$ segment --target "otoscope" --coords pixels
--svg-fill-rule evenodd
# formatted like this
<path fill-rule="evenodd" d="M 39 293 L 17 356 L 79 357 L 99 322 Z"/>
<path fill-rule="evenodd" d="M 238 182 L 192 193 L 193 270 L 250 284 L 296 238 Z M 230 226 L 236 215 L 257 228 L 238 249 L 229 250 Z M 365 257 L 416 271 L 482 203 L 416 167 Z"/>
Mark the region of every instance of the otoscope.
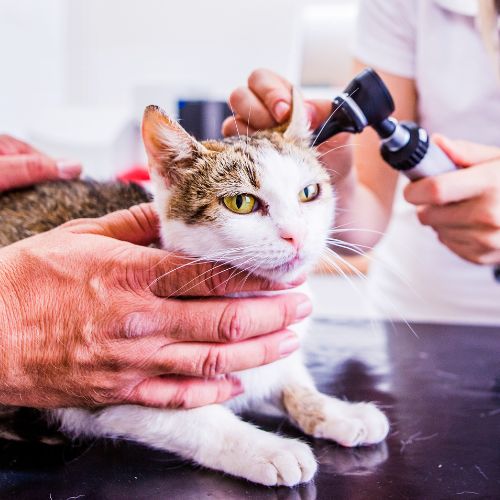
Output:
<path fill-rule="evenodd" d="M 380 150 L 382 157 L 390 166 L 403 174 L 412 181 L 431 176 L 453 171 L 458 168 L 452 161 L 441 149 L 430 140 L 427 131 L 414 122 L 408 121 L 399 122 L 390 115 L 396 110 L 392 97 L 388 89 L 378 74 L 372 68 L 367 68 L 355 77 L 347 86 L 342 93 L 333 99 L 331 116 L 314 132 L 312 144 L 318 145 L 340 132 L 359 133 L 363 131 L 365 127 L 370 126 L 375 130 L 381 141 Z M 494 278 L 500 283 L 500 264 L 494 268 Z"/>

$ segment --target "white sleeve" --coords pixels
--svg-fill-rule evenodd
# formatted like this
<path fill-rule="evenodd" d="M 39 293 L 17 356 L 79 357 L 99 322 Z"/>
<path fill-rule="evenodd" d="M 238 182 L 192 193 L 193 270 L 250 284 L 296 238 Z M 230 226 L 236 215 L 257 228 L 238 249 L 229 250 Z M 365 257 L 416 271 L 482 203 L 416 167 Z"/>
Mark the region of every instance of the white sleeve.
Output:
<path fill-rule="evenodd" d="M 417 15 L 416 1 L 412 0 L 361 0 L 358 20 L 354 53 L 355 57 L 366 64 L 399 76 L 410 78 L 415 78 L 416 19 Z"/>

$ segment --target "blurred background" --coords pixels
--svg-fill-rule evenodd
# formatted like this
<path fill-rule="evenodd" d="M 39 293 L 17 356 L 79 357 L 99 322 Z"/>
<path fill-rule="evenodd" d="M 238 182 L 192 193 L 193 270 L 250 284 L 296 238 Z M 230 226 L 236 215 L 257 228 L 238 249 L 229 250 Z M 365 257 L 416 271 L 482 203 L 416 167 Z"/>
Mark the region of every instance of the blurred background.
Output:
<path fill-rule="evenodd" d="M 353 0 L 222 0 L 169 2 L 156 0 L 0 0 L 0 45 L 2 68 L 0 83 L 0 130 L 23 136 L 56 155 L 75 156 L 85 163 L 86 173 L 101 179 L 142 159 L 140 142 L 132 143 L 145 105 L 156 103 L 176 115 L 178 100 L 226 100 L 231 90 L 245 83 L 250 72 L 257 67 L 267 67 L 306 87 L 306 93 L 322 92 L 329 97 L 333 95 L 330 86 L 342 86 L 349 78 L 350 52 L 357 2 Z"/>
<path fill-rule="evenodd" d="M 0 83 L 0 132 L 22 137 L 54 157 L 78 159 L 83 162 L 86 175 L 99 179 L 108 179 L 145 162 L 139 127 L 144 106 L 157 103 L 174 115 L 184 114 L 183 122 L 195 135 L 216 136 L 225 113 L 224 103 L 232 89 L 245 83 L 250 72 L 257 67 L 270 68 L 303 87 L 305 95 L 332 97 L 350 78 L 351 51 L 355 30 L 357 0 L 185 0 L 181 2 L 152 0 L 0 0 L 0 53 L 2 68 Z M 317 285 L 321 293 L 316 309 L 318 315 L 363 316 L 374 315 L 364 295 L 362 279 L 354 280 L 355 287 L 333 277 L 317 276 Z M 367 262 L 354 260 L 363 271 Z M 336 296 L 335 308 L 331 303 L 331 296 Z M 336 294 L 332 286 L 342 287 Z M 210 103 L 199 107 L 199 101 Z"/>

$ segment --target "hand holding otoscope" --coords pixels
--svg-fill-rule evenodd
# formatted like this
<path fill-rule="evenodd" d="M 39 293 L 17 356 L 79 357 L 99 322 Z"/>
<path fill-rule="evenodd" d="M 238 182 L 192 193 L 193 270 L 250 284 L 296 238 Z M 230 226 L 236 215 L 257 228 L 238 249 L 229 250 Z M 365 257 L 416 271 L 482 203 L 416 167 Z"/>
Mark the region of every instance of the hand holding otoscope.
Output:
<path fill-rule="evenodd" d="M 412 181 L 453 171 L 458 168 L 446 154 L 429 139 L 428 133 L 414 122 L 405 121 L 399 122 L 390 116 L 395 110 L 394 102 L 385 84 L 373 69 L 365 69 L 351 81 L 342 94 L 335 98 L 332 105 L 333 112 L 325 123 L 314 133 L 313 142 L 317 146 L 339 132 L 361 133 L 365 127 L 370 126 L 376 131 L 381 140 L 381 154 L 386 163 L 406 176 Z M 500 264 L 494 267 L 494 277 L 500 283 Z"/>

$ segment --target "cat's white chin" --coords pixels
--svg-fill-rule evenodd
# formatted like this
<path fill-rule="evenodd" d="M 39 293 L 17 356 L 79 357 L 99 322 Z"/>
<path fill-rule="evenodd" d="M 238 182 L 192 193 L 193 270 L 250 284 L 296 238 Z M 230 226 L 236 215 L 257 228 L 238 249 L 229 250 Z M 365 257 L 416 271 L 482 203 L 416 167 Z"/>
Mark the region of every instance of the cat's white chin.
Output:
<path fill-rule="evenodd" d="M 261 268 L 253 270 L 253 274 L 260 276 L 271 281 L 285 284 L 294 282 L 301 276 L 312 270 L 313 265 L 310 261 L 302 259 L 290 261 L 272 268 Z"/>

